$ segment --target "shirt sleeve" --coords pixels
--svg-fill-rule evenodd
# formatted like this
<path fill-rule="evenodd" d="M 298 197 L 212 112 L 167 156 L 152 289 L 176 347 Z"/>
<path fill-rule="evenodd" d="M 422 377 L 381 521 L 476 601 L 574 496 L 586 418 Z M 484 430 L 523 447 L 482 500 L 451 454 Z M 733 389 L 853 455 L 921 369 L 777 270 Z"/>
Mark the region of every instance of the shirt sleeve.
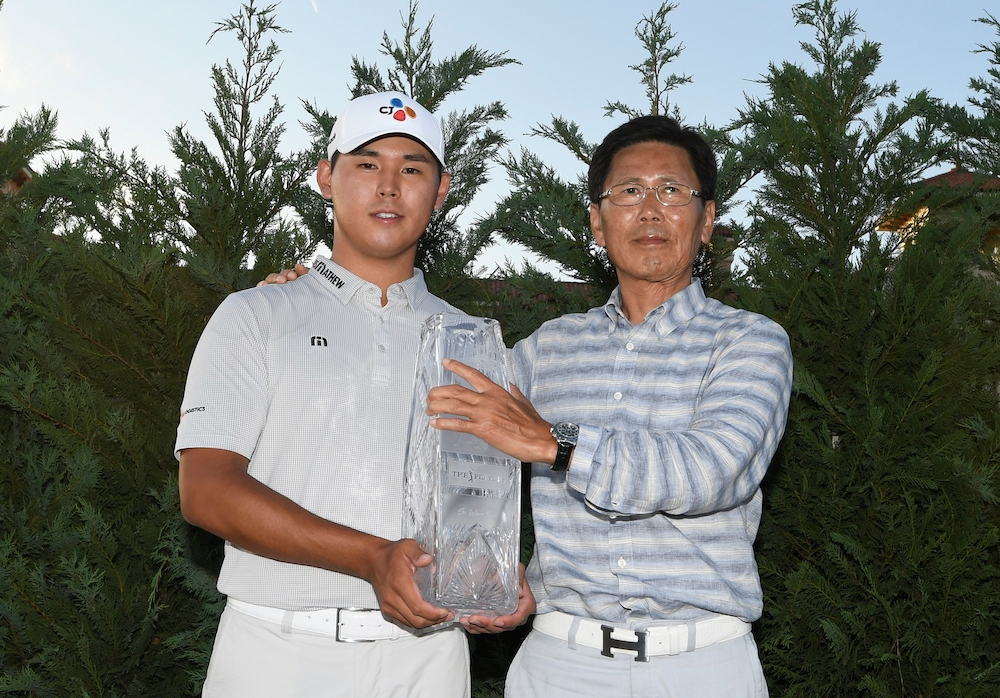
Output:
<path fill-rule="evenodd" d="M 508 355 L 512 374 L 509 381 L 517 386 L 522 393 L 527 396 L 531 396 L 531 367 L 535 353 L 535 334 L 517 342 Z"/>
<path fill-rule="evenodd" d="M 762 319 L 723 347 L 707 376 L 691 423 L 686 429 L 665 431 L 608 429 L 598 425 L 581 425 L 579 441 L 567 475 L 567 485 L 583 494 L 590 505 L 599 510 L 633 516 L 662 512 L 672 515 L 698 515 L 729 509 L 749 500 L 757 490 L 784 431 L 792 380 L 792 357 L 786 333 L 778 324 Z"/>
<path fill-rule="evenodd" d="M 253 454 L 266 418 L 270 400 L 266 355 L 267 328 L 240 293 L 226 298 L 213 315 L 197 344 L 187 378 L 174 454 L 179 459 L 181 450 L 188 448 L 216 448 L 236 452 L 249 459 Z"/>

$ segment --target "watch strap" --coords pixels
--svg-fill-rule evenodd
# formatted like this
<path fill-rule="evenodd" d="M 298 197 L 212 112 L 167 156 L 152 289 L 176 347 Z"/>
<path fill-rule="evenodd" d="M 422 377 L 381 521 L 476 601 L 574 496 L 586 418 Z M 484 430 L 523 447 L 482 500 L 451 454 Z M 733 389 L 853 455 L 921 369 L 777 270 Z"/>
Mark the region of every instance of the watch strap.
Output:
<path fill-rule="evenodd" d="M 576 445 L 568 442 L 557 442 L 557 451 L 556 458 L 550 469 L 558 472 L 567 470 Z"/>
<path fill-rule="evenodd" d="M 566 471 L 569 467 L 573 452 L 577 444 L 579 429 L 577 424 L 563 421 L 555 424 L 550 428 L 550 432 L 556 440 L 557 444 L 557 452 L 555 460 L 551 467 L 552 471 Z"/>

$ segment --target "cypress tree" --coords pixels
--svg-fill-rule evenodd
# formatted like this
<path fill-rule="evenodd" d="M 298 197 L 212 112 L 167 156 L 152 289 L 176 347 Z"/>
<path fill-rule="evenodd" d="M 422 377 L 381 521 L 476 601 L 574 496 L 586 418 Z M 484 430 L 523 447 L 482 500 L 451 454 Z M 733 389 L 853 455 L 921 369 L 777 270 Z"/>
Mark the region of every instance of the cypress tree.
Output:
<path fill-rule="evenodd" d="M 211 67 L 215 111 L 204 114 L 214 142 L 208 143 L 193 138 L 181 125 L 175 128 L 170 138 L 172 151 L 182 163 L 177 174 L 181 223 L 170 236 L 197 279 L 221 295 L 251 286 L 270 269 L 282 268 L 310 256 L 321 238 L 306 224 L 314 218 L 315 197 L 306 184 L 313 174 L 318 159 L 312 150 L 283 155 L 279 147 L 285 127 L 280 120 L 284 108 L 271 89 L 280 69 L 276 63 L 280 51 L 273 37 L 286 31 L 276 24 L 275 5 L 260 10 L 250 1 L 240 12 L 218 23 L 209 40 L 220 34 L 235 34 L 243 50 L 242 62 L 235 67 L 230 61 Z"/>
<path fill-rule="evenodd" d="M 949 155 L 955 163 L 981 175 L 1000 176 L 1000 39 L 990 43 L 978 45 L 974 52 L 988 56 L 989 67 L 986 76 L 971 78 L 969 86 L 973 93 L 968 101 L 973 110 L 955 105 L 947 107 L 947 130 L 952 140 L 953 151 Z M 1000 21 L 988 14 L 975 22 L 991 27 L 1000 36 Z"/>
<path fill-rule="evenodd" d="M 872 82 L 881 58 L 877 42 L 853 40 L 859 31 L 854 13 L 838 14 L 832 0 L 813 0 L 794 6 L 796 23 L 814 29 L 815 42 L 802 45 L 813 69 L 786 62 L 768 68 L 766 98 L 749 100 L 734 125 L 741 136 L 734 142 L 744 162 L 764 173 L 745 240 L 750 252 L 747 273 L 735 281 L 741 304 L 778 320 L 789 333 L 795 361 L 795 381 L 786 433 L 765 484 L 765 511 L 758 539 L 758 560 L 765 591 L 765 611 L 756 633 L 773 696 L 967 696 L 996 695 L 1000 650 L 994 633 L 1000 620 L 997 512 L 997 386 L 1000 382 L 1000 295 L 994 261 L 978 252 L 997 207 L 972 206 L 973 193 L 930 190 L 914 184 L 944 149 L 938 104 L 924 91 L 897 101 L 897 85 Z M 908 234 L 878 231 L 880 223 L 921 210 Z"/>
<path fill-rule="evenodd" d="M 6 691 L 45 695 L 182 695 L 189 683 L 168 638 L 195 623 L 202 600 L 183 588 L 158 554 L 175 528 L 176 508 L 169 503 L 169 433 L 162 424 L 176 417 L 166 398 L 183 378 L 177 355 L 183 343 L 164 341 L 173 329 L 168 321 L 181 303 L 165 304 L 164 280 L 176 266 L 155 241 L 134 239 L 135 229 L 162 229 L 164 206 L 144 188 L 159 176 L 144 169 L 138 160 L 119 159 L 115 177 L 93 158 L 99 147 L 91 154 L 55 163 L 5 202 L 3 225 L 9 267 L 1 288 L 5 323 L 16 337 L 2 357 L 0 391 L 13 430 L 4 436 L 8 456 L 3 462 L 0 555 L 3 625 L 0 686 Z M 107 224 L 97 240 L 93 223 Z M 130 186 L 145 178 L 144 187 Z"/>

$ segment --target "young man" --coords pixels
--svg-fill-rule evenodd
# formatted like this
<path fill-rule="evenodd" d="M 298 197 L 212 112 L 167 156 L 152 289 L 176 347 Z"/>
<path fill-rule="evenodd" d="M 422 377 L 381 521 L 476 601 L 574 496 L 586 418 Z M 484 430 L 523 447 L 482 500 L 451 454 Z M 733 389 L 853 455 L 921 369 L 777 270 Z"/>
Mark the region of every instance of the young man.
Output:
<path fill-rule="evenodd" d="M 527 574 L 538 610 L 533 629 L 508 670 L 507 697 L 567 698 L 578 695 L 693 698 L 757 698 L 768 695 L 750 626 L 762 613 L 762 592 L 753 553 L 762 500 L 760 484 L 784 429 L 792 376 L 791 351 L 783 328 L 766 318 L 707 299 L 691 269 L 701 244 L 709 242 L 714 222 L 715 156 L 700 135 L 663 116 L 638 117 L 610 133 L 594 154 L 589 174 L 590 214 L 593 235 L 615 264 L 620 284 L 604 306 L 549 322 L 513 349 L 516 387 L 508 393 L 458 361 L 444 365 L 469 381 L 474 390 L 453 386 L 431 390 L 427 413 L 465 416 L 435 420 L 436 427 L 472 433 L 532 466 L 531 497 L 537 544 Z"/>
<path fill-rule="evenodd" d="M 468 644 L 460 626 L 420 635 L 414 632 L 451 618 L 421 599 L 412 572 L 433 562 L 412 540 L 400 540 L 404 459 L 420 325 L 430 314 L 454 308 L 428 293 L 420 271 L 413 268 L 416 247 L 434 209 L 441 207 L 449 188 L 441 129 L 431 113 L 401 93 L 383 93 L 356 98 L 339 117 L 330 136 L 329 159 L 320 161 L 316 178 L 322 194 L 333 203 L 335 239 L 330 259 L 318 259 L 308 277 L 295 284 L 273 285 L 232 294 L 222 303 L 201 336 L 189 373 L 176 445 L 182 512 L 188 521 L 226 539 L 226 555 L 218 586 L 228 597 L 203 692 L 204 697 L 393 696 L 461 697 L 470 695 Z"/>

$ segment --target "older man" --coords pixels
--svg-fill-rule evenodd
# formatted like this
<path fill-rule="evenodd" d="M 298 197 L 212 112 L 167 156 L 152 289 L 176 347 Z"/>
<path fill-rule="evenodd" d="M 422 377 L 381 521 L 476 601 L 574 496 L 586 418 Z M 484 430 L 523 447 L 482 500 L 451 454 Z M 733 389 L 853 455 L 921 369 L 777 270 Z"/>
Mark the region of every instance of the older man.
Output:
<path fill-rule="evenodd" d="M 517 388 L 508 393 L 463 364 L 447 361 L 446 366 L 469 381 L 475 390 L 452 386 L 431 391 L 427 413 L 464 416 L 434 420 L 438 428 L 469 432 L 532 465 L 531 493 L 537 543 L 527 576 L 538 607 L 534 627 L 511 666 L 507 682 L 507 696 L 655 696 L 721 698 L 768 695 L 749 624 L 762 614 L 762 592 L 752 548 L 761 516 L 761 481 L 784 430 L 793 364 L 785 331 L 769 319 L 707 299 L 691 268 L 701 245 L 711 238 L 715 211 L 716 161 L 710 148 L 697 133 L 663 116 L 639 117 L 612 131 L 595 152 L 589 172 L 590 218 L 594 236 L 615 265 L 620 284 L 604 306 L 548 322 L 513 349 Z M 487 618 L 473 618 L 476 631 L 498 630 Z"/>

